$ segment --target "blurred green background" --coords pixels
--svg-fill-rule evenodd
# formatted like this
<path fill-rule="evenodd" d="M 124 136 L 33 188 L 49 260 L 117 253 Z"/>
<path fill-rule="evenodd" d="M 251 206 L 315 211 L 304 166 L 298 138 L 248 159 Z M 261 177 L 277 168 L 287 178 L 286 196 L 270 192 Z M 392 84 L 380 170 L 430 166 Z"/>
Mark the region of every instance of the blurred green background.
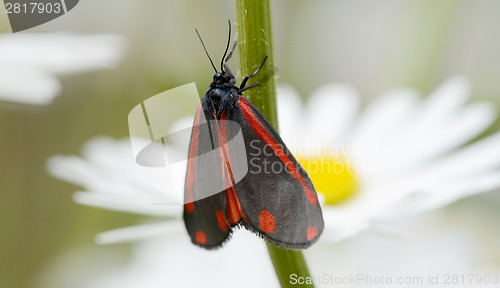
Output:
<path fill-rule="evenodd" d="M 157 93 L 190 82 L 196 82 L 200 93 L 204 93 L 213 73 L 194 31 L 199 29 L 212 56 L 217 60 L 225 47 L 227 32 L 227 19 L 235 20 L 234 1 L 83 0 L 69 14 L 33 29 L 29 32 L 114 33 L 124 36 L 128 45 L 125 56 L 117 68 L 62 77 L 63 91 L 50 105 L 40 107 L 0 101 L 0 287 L 46 287 L 44 276 L 63 255 L 71 255 L 72 251 L 89 249 L 95 253 L 111 253 L 115 262 L 126 258 L 129 246 L 125 244 L 102 247 L 94 245 L 93 238 L 96 233 L 138 222 L 137 216 L 84 207 L 71 202 L 71 192 L 82 189 L 50 177 L 46 171 L 46 160 L 53 154 L 79 154 L 84 143 L 98 134 L 121 138 L 128 136 L 127 115 L 134 106 Z M 305 99 L 317 86 L 331 82 L 344 82 L 357 87 L 365 102 L 395 87 L 406 86 L 414 87 L 425 95 L 449 77 L 460 75 L 467 76 L 473 85 L 473 100 L 490 100 L 500 107 L 500 1 L 492 0 L 399 0 L 289 1 L 273 1 L 273 21 L 275 41 L 275 61 L 279 76 L 278 83 L 291 83 Z M 11 33 L 7 18 L 0 8 L 0 32 Z M 238 60 L 231 60 L 235 71 Z M 97 269 L 106 263 L 95 264 Z"/>

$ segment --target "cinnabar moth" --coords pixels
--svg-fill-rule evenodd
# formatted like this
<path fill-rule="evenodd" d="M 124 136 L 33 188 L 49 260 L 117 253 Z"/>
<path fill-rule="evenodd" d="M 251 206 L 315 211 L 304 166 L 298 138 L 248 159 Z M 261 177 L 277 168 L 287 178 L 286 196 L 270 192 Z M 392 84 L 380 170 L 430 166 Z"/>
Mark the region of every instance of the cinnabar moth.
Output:
<path fill-rule="evenodd" d="M 204 248 L 211 249 L 220 247 L 229 237 L 234 226 L 242 226 L 255 233 L 275 245 L 290 249 L 302 249 L 311 246 L 322 233 L 324 226 L 321 209 L 314 187 L 307 173 L 290 152 L 276 131 L 265 117 L 255 106 L 242 96 L 241 92 L 260 84 L 256 83 L 245 88 L 246 82 L 257 74 L 266 61 L 267 55 L 257 70 L 243 80 L 239 88 L 235 86 L 235 77 L 225 62 L 232 56 L 236 42 L 226 59 L 232 27 L 229 23 L 229 37 L 227 47 L 221 62 L 221 72 L 217 71 L 197 30 L 197 34 L 216 73 L 210 86 L 198 108 L 192 131 L 185 187 L 184 221 L 189 235 L 193 243 Z M 246 158 L 229 148 L 226 142 L 239 132 L 243 134 Z M 225 181 L 228 185 L 221 192 L 205 197 L 199 195 L 209 181 Z M 199 156 L 212 149 L 218 149 L 220 158 L 207 167 L 198 160 Z M 234 177 L 235 167 L 241 167 L 234 163 L 241 160 L 248 161 L 245 165 L 253 166 L 239 182 L 235 183 Z M 224 121 L 233 121 L 238 124 L 238 129 L 229 129 Z M 268 163 L 268 167 L 279 166 L 284 169 L 265 170 L 261 163 Z"/>

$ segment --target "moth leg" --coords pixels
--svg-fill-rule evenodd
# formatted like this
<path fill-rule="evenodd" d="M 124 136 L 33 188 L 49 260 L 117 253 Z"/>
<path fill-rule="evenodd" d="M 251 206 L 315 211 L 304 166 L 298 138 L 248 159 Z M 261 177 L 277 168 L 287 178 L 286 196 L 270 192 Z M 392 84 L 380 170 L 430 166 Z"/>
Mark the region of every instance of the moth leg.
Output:
<path fill-rule="evenodd" d="M 245 91 L 242 89 L 244 89 L 246 84 L 249 79 L 254 77 L 260 71 L 268 57 L 269 56 L 265 56 L 262 62 L 258 68 L 254 73 L 249 75 L 245 77 L 241 84 L 239 88 L 239 91 Z M 255 85 L 251 86 L 254 87 Z"/>
<path fill-rule="evenodd" d="M 247 90 L 257 86 L 261 85 L 260 82 L 257 82 L 253 84 L 242 89 L 237 90 L 238 93 L 240 93 Z"/>

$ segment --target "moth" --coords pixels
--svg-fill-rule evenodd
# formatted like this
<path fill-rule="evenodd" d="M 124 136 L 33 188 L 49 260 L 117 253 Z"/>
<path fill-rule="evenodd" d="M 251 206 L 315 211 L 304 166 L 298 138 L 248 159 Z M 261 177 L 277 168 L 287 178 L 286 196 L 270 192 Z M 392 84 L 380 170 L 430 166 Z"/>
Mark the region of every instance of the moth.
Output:
<path fill-rule="evenodd" d="M 247 82 L 259 72 L 267 60 L 267 55 L 263 60 L 258 69 L 252 74 L 245 77 L 239 87 L 235 86 L 236 79 L 227 64 L 236 46 L 236 41 L 228 55 L 231 36 L 231 25 L 229 22 L 229 37 L 219 71 L 216 68 L 197 29 L 198 36 L 215 72 L 213 79 L 197 110 L 193 126 L 189 150 L 185 187 L 185 197 L 183 217 L 188 234 L 194 244 L 207 249 L 218 248 L 227 240 L 235 227 L 244 227 L 277 246 L 289 249 L 304 249 L 315 243 L 323 231 L 324 225 L 320 204 L 314 187 L 308 175 L 286 146 L 278 133 L 260 111 L 242 95 L 243 91 L 255 87 L 259 82 L 246 86 Z M 241 135 L 244 139 L 237 145 L 230 144 Z"/>

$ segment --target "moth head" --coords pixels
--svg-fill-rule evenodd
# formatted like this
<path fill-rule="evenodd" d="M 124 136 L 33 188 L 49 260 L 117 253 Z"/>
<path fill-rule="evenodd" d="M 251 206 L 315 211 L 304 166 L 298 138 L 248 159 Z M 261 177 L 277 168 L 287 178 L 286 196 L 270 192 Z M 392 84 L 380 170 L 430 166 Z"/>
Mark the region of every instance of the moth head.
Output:
<path fill-rule="evenodd" d="M 221 84 L 228 83 L 230 82 L 232 78 L 230 74 L 223 71 L 219 72 L 216 72 L 213 77 L 213 83 L 217 84 Z"/>

